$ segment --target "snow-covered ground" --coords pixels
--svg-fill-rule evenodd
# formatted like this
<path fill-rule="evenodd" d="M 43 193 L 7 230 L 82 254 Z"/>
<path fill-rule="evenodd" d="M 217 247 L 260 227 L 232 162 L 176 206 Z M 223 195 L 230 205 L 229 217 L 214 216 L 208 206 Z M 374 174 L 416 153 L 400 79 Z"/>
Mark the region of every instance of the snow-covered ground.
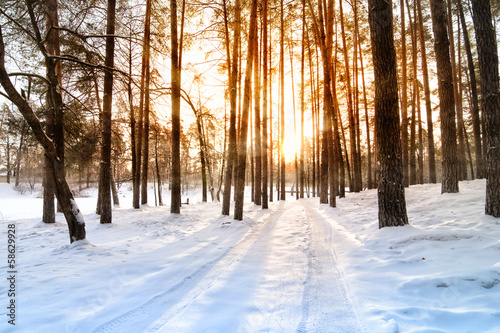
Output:
<path fill-rule="evenodd" d="M 0 233 L 2 258 L 0 269 L 4 277 L 0 283 L 0 332 L 500 332 L 500 220 L 484 215 L 485 181 L 460 182 L 460 193 L 440 195 L 440 185 L 411 186 L 406 192 L 410 226 L 378 230 L 376 191 L 370 190 L 339 200 L 336 210 L 320 204 L 316 198 L 271 203 L 267 211 L 247 202 L 242 223 L 221 215 L 219 203 L 199 203 L 199 192 L 190 195 L 191 205 L 183 205 L 181 216 L 169 215 L 169 207 L 146 206 L 138 210 L 131 209 L 131 197 L 126 185 L 121 188 L 121 208 L 114 208 L 112 225 L 100 225 L 98 216 L 93 213 L 96 199 L 95 191 L 89 191 L 89 197 L 75 199 L 85 216 L 88 240 L 70 244 L 64 217 L 58 213 L 56 225 L 47 225 L 40 222 L 41 200 L 34 195 L 20 195 L 7 184 L 0 184 Z M 14 223 L 16 231 L 16 326 L 8 324 L 7 308 L 8 304 L 7 228 Z"/>

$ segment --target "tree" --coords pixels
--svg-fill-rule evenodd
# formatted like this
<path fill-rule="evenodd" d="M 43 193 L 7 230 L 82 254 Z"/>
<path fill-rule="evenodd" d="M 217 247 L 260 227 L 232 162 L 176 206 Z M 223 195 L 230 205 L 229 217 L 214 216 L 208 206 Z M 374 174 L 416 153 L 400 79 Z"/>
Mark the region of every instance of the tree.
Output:
<path fill-rule="evenodd" d="M 136 127 L 135 136 L 135 161 L 133 177 L 133 205 L 137 210 L 140 206 L 140 201 L 142 180 L 144 177 L 141 178 L 142 166 L 142 161 L 147 159 L 142 157 L 145 144 L 143 142 L 145 137 L 148 137 L 149 133 L 145 133 L 145 119 L 146 107 L 149 112 L 149 86 L 148 88 L 149 80 L 150 46 L 150 28 L 152 0 L 147 0 L 146 7 L 144 25 L 143 50 L 142 57 L 139 110 Z M 147 187 L 143 193 L 143 199 L 147 199 Z M 146 186 L 147 184 L 147 173 L 146 175 Z M 146 174 L 147 172 L 147 165 L 146 167 Z"/>
<path fill-rule="evenodd" d="M 100 165 L 99 192 L 101 193 L 100 218 L 100 224 L 112 223 L 111 185 L 111 128 L 112 108 L 113 86 L 113 77 L 114 57 L 115 42 L 114 40 L 115 26 L 116 0 L 108 0 L 106 38 L 106 46 L 104 84 L 104 89 L 102 113 L 101 121 L 102 135 L 101 160 Z"/>
<path fill-rule="evenodd" d="M 323 85 L 324 89 L 323 120 L 322 139 L 320 179 L 320 203 L 325 204 L 329 203 L 328 197 L 329 183 L 331 180 L 330 207 L 336 207 L 336 193 L 337 184 L 334 183 L 338 178 L 336 175 L 337 169 L 333 162 L 334 152 L 332 128 L 337 128 L 336 119 L 336 112 L 334 106 L 334 96 L 332 96 L 332 91 L 333 81 L 331 75 L 332 64 L 333 30 L 333 2 L 329 1 L 326 10 L 321 2 L 318 3 L 318 16 L 319 20 L 314 19 L 315 32 L 318 39 L 323 65 Z M 308 1 L 309 8 L 313 17 L 316 17 L 310 1 Z M 325 12 L 326 14 L 326 30 L 325 27 Z"/>
<path fill-rule="evenodd" d="M 52 140 L 46 134 L 43 130 L 41 124 L 28 103 L 17 91 L 11 81 L 5 67 L 5 49 L 2 31 L 0 27 L 0 83 L 3 87 L 9 98 L 17 107 L 30 126 L 36 138 L 44 149 L 46 155 L 49 159 L 51 165 L 55 188 L 55 193 L 56 197 L 61 204 L 62 210 L 67 222 L 71 242 L 85 239 L 85 223 L 83 218 L 74 199 L 65 177 L 64 166 L 57 154 L 56 148 Z M 39 45 L 41 51 L 44 55 L 47 68 L 47 76 L 53 79 L 48 82 L 58 82 L 54 80 L 55 76 L 55 64 L 54 59 L 49 57 L 47 52 L 43 45 Z M 55 92 L 60 91 L 60 87 L 56 87 Z M 38 31 L 37 37 L 41 37 Z"/>
<path fill-rule="evenodd" d="M 408 144 L 408 125 L 407 102 L 407 62 L 406 39 L 405 13 L 404 6 L 404 0 L 400 0 L 401 20 L 401 43 L 402 47 L 401 52 L 402 70 L 401 95 L 402 93 L 401 102 L 401 109 L 402 121 L 401 126 L 402 146 L 402 150 L 404 182 L 405 186 L 409 186 L 409 167 Z"/>
<path fill-rule="evenodd" d="M 247 145 L 248 123 L 251 94 L 251 82 L 253 66 L 253 58 L 255 55 L 255 40 L 257 36 L 257 0 L 252 0 L 251 7 L 249 32 L 248 35 L 248 52 L 247 56 L 245 77 L 244 84 L 244 91 L 241 121 L 241 130 L 238 149 L 236 171 L 235 202 L 234 220 L 243 220 L 244 186 L 245 188 L 245 176 L 247 157 Z"/>
<path fill-rule="evenodd" d="M 230 209 L 231 186 L 233 175 L 233 169 L 236 163 L 237 157 L 237 143 L 236 122 L 238 87 L 238 65 L 240 37 L 240 0 L 236 0 L 235 7 L 235 25 L 232 58 L 228 50 L 228 60 L 232 59 L 232 64 L 228 68 L 230 96 L 230 118 L 229 139 L 227 159 L 227 168 L 225 176 L 224 187 L 222 210 L 222 215 L 229 215 Z M 229 36 L 227 36 L 227 40 L 229 40 Z"/>
<path fill-rule="evenodd" d="M 172 174 L 171 197 L 171 203 L 170 212 L 174 214 L 180 214 L 181 200 L 181 179 L 180 156 L 180 134 L 181 130 L 180 125 L 180 79 L 181 65 L 179 57 L 179 48 L 177 26 L 177 4 L 176 0 L 170 0 L 171 22 L 171 80 L 172 120 Z"/>
<path fill-rule="evenodd" d="M 262 203 L 262 159 L 261 152 L 262 148 L 261 131 L 260 91 L 260 70 L 259 47 L 258 36 L 256 36 L 255 41 L 254 68 L 254 125 L 255 135 L 254 152 L 255 172 L 254 189 L 254 203 L 260 206 Z"/>
<path fill-rule="evenodd" d="M 343 0 L 339 0 L 340 10 L 341 31 L 344 55 L 345 68 L 347 87 L 347 96 L 349 127 L 352 168 L 352 182 L 350 185 L 351 191 L 358 192 L 362 190 L 361 163 L 357 148 L 357 134 L 359 122 L 356 121 L 355 111 L 353 105 L 351 81 L 351 76 L 349 66 L 349 62 L 344 23 L 342 4 Z"/>
<path fill-rule="evenodd" d="M 300 92 L 301 106 L 301 135 L 300 164 L 300 198 L 304 198 L 305 172 L 305 156 L 304 127 L 305 105 L 305 76 L 304 72 L 305 64 L 305 36 L 306 18 L 305 20 L 306 9 L 305 0 L 302 0 L 302 23 L 303 21 L 302 29 L 301 52 L 301 88 Z"/>
<path fill-rule="evenodd" d="M 262 130 L 262 150 L 261 154 L 262 158 L 262 208 L 267 210 L 269 201 L 268 194 L 268 153 L 268 132 L 267 128 L 268 118 L 267 93 L 268 83 L 268 52 L 267 37 L 268 33 L 267 29 L 268 19 L 267 21 L 268 9 L 268 0 L 263 0 L 262 21 L 262 55 L 263 59 L 262 63 L 263 67 L 262 75 L 263 81 L 263 107 Z"/>
<path fill-rule="evenodd" d="M 425 43 L 426 37 L 425 39 L 423 20 L 421 4 L 421 0 L 416 0 L 417 4 L 418 17 L 419 23 L 419 30 L 420 44 L 422 56 L 422 68 L 424 84 L 425 103 L 426 107 L 427 123 L 428 154 L 429 175 L 429 179 L 431 183 L 436 183 L 435 151 L 434 140 L 433 128 L 432 113 L 431 101 L 430 97 L 431 95 L 430 91 L 429 78 L 427 63 L 427 59 Z"/>
<path fill-rule="evenodd" d="M 450 54 L 452 70 L 453 86 L 455 107 L 456 107 L 457 128 L 458 148 L 457 152 L 458 166 L 458 174 L 459 180 L 467 179 L 467 171 L 465 155 L 464 132 L 463 114 L 461 101 L 461 97 L 459 93 L 459 86 L 461 83 L 459 80 L 460 74 L 457 72 L 461 72 L 460 64 L 456 63 L 454 35 L 452 14 L 451 1 L 447 1 L 448 15 L 448 34 L 450 42 Z"/>
<path fill-rule="evenodd" d="M 285 140 L 285 106 L 284 75 L 285 68 L 284 67 L 284 37 L 285 33 L 284 28 L 284 0 L 280 0 L 280 82 L 281 86 L 280 93 L 280 131 L 280 162 L 279 160 L 280 170 L 279 174 L 280 176 L 280 200 L 286 200 L 285 175 L 285 154 L 284 150 Z"/>
<path fill-rule="evenodd" d="M 146 6 L 145 32 L 144 37 L 144 54 L 143 59 L 145 68 L 144 69 L 144 92 L 140 92 L 144 94 L 143 122 L 142 135 L 142 158 L 141 185 L 141 204 L 147 204 L 147 186 L 148 178 L 149 156 L 149 141 L 150 95 L 151 71 L 150 67 L 151 62 L 150 58 L 151 58 L 150 46 L 151 40 L 150 24 L 151 18 L 151 4 L 152 0 L 148 0 Z"/>
<path fill-rule="evenodd" d="M 446 9 L 444 0 L 430 0 L 431 15 L 433 24 L 434 40 L 438 80 L 438 88 L 440 104 L 441 130 L 442 152 L 442 193 L 455 193 L 459 191 L 458 178 L 458 166 L 455 112 L 452 71 L 450 56 L 450 49 L 447 29 L 446 16 Z"/>
<path fill-rule="evenodd" d="M 396 57 L 394 45 L 391 2 L 383 0 L 369 0 L 369 21 L 371 36 L 372 51 L 375 79 L 375 111 L 378 164 L 378 193 L 379 215 L 379 228 L 391 226 L 402 226 L 408 223 L 404 190 L 403 169 L 403 163 L 401 155 L 401 149 L 396 66 Z"/>
<path fill-rule="evenodd" d="M 47 98 L 46 128 L 48 136 L 53 139 L 59 156 L 64 164 L 64 138 L 62 102 L 62 98 L 57 98 L 56 93 L 52 90 L 56 87 L 52 83 L 49 87 Z M 44 2 L 44 8 L 46 15 L 47 38 L 46 43 L 47 52 L 51 55 L 56 56 L 60 56 L 60 49 L 58 24 L 58 9 L 56 0 L 49 0 Z M 44 175 L 43 216 L 42 221 L 46 223 L 55 223 L 55 216 L 53 179 L 51 178 L 50 161 L 45 156 Z M 55 74 L 59 85 L 62 85 L 62 73 L 60 60 L 55 60 Z"/>
<path fill-rule="evenodd" d="M 476 174 L 477 178 L 484 178 L 484 164 L 482 150 L 482 144 L 480 126 L 479 106 L 474 60 L 473 60 L 469 36 L 467 29 L 465 18 L 461 1 L 457 1 L 457 4 L 459 12 L 459 16 L 464 38 L 464 44 L 466 52 L 469 74 L 472 104 L 472 108 L 473 128 L 475 149 L 476 165 Z"/>
<path fill-rule="evenodd" d="M 495 39 L 495 31 L 492 23 L 491 10 L 489 0 L 472 0 L 473 19 L 475 28 L 481 81 L 481 91 L 483 105 L 484 131 L 486 138 L 487 147 L 486 164 L 486 195 L 485 214 L 500 218 L 500 176 L 499 172 L 500 168 L 500 97 L 499 72 L 497 46 Z"/>

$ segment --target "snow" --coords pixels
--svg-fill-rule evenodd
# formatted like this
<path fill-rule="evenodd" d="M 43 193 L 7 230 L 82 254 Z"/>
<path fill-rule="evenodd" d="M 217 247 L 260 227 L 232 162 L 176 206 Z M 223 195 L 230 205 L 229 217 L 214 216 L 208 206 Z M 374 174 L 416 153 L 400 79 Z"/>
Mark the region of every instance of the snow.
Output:
<path fill-rule="evenodd" d="M 16 225 L 16 327 L 7 323 L 8 281 L 0 282 L 0 332 L 384 332 L 500 332 L 500 220 L 484 215 L 485 180 L 461 181 L 459 194 L 440 194 L 441 184 L 412 186 L 406 190 L 409 226 L 378 230 L 376 190 L 347 194 L 347 198 L 337 200 L 338 209 L 319 204 L 318 198 L 296 200 L 289 196 L 286 202 L 273 202 L 267 211 L 246 201 L 243 222 L 220 215 L 221 208 L 219 203 L 200 203 L 200 191 L 186 194 L 192 204 L 182 206 L 181 215 L 171 215 L 168 207 L 143 206 L 138 210 L 132 209 L 131 193 L 125 184 L 120 191 L 121 207 L 113 210 L 113 224 L 101 225 L 95 212 L 96 191 L 89 190 L 86 197 L 75 197 L 86 223 L 87 239 L 69 244 L 67 226 L 62 214 L 57 214 L 55 225 L 47 225 L 40 221 L 42 200 L 35 194 L 20 194 L 7 184 L 0 184 L 0 238 L 6 240 L 8 224 Z M 7 276 L 8 267 L 6 259 L 0 265 L 0 270 Z M 6 258 L 6 242 L 1 241 L 2 252 Z M 164 190 L 164 201 L 169 203 L 168 190 Z"/>

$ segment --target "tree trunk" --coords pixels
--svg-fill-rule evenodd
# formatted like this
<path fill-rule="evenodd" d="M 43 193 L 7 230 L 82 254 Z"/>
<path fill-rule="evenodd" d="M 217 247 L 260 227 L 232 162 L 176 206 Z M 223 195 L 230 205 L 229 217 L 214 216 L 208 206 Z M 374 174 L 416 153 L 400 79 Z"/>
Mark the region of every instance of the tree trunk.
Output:
<path fill-rule="evenodd" d="M 418 126 L 418 144 L 419 142 L 418 149 L 418 178 L 417 183 L 420 184 L 424 184 L 424 165 L 423 156 L 424 152 L 423 143 L 423 133 L 421 113 L 420 92 L 419 86 L 417 83 L 417 92 L 416 90 L 417 98 L 417 104 Z"/>
<path fill-rule="evenodd" d="M 2 32 L 0 27 L 0 82 L 9 98 L 17 107 L 30 126 L 36 139 L 42 146 L 52 169 L 52 176 L 54 180 L 55 195 L 61 204 L 63 212 L 67 222 L 71 242 L 85 239 L 85 223 L 71 192 L 65 177 L 64 167 L 57 153 L 56 147 L 52 141 L 43 130 L 39 120 L 27 102 L 16 90 L 10 80 L 7 72 L 5 68 L 5 51 Z M 47 58 L 48 77 L 55 77 L 55 70 L 51 59 Z M 34 15 L 30 18 L 34 21 Z"/>
<path fill-rule="evenodd" d="M 410 172 L 409 183 L 411 185 L 417 184 L 417 171 L 416 148 L 416 105 L 418 100 L 417 95 L 417 55 L 416 26 L 413 21 L 411 15 L 409 6 L 408 1 L 406 1 L 411 34 L 412 52 L 412 89 L 411 112 L 410 142 L 409 161 Z"/>
<path fill-rule="evenodd" d="M 367 171 L 368 175 L 367 180 L 367 185 L 368 189 L 374 188 L 374 184 L 372 176 L 372 152 L 371 143 L 369 118 L 368 107 L 368 103 L 366 89 L 364 70 L 363 61 L 363 56 L 361 47 L 361 43 L 358 43 L 360 56 L 360 62 L 362 78 L 363 90 L 363 97 L 365 109 L 366 136 L 367 144 Z"/>
<path fill-rule="evenodd" d="M 254 68 L 254 119 L 255 123 L 254 131 L 255 129 L 254 157 L 255 168 L 254 173 L 254 203 L 260 206 L 262 203 L 262 158 L 261 154 L 262 146 L 261 133 L 260 88 L 260 72 L 259 45 L 259 40 L 257 35 L 255 41 Z"/>
<path fill-rule="evenodd" d="M 149 128 L 150 106 L 150 48 L 151 37 L 150 28 L 152 0 L 147 0 L 146 5 L 145 30 L 144 34 L 143 47 L 144 80 L 144 92 L 143 90 L 144 99 L 142 121 L 142 132 L 141 147 L 137 148 L 142 150 L 142 161 L 138 161 L 138 165 L 143 169 L 140 171 L 141 187 L 141 204 L 144 205 L 148 203 L 148 183 L 149 155 Z"/>
<path fill-rule="evenodd" d="M 237 158 L 237 143 L 236 122 L 237 106 L 238 88 L 237 90 L 238 82 L 238 67 L 240 35 L 240 1 L 236 0 L 235 7 L 235 24 L 232 59 L 228 53 L 228 57 L 232 60 L 232 67 L 229 73 L 230 105 L 230 117 L 229 140 L 227 159 L 227 167 L 224 184 L 224 188 L 222 208 L 222 215 L 229 215 L 230 211 L 231 185 L 232 186 L 233 171 Z"/>
<path fill-rule="evenodd" d="M 281 99 L 280 108 L 280 119 L 281 123 L 280 128 L 280 182 L 280 200 L 286 200 L 286 193 L 285 164 L 285 154 L 284 150 L 285 140 L 285 108 L 284 73 L 284 33 L 285 35 L 284 26 L 284 0 L 281 0 L 280 3 L 280 82 L 281 86 L 280 95 Z"/>
<path fill-rule="evenodd" d="M 438 82 L 440 105 L 442 153 L 442 193 L 455 193 L 459 191 L 458 180 L 458 164 L 456 135 L 455 108 L 453 88 L 452 68 L 450 58 L 450 49 L 447 31 L 446 16 L 446 9 L 444 0 L 430 0 L 431 13 L 433 25 Z"/>
<path fill-rule="evenodd" d="M 113 204 L 115 207 L 119 207 L 120 205 L 119 201 L 119 197 L 117 188 L 113 171 L 111 168 L 110 173 L 110 182 Z"/>
<path fill-rule="evenodd" d="M 149 119 L 150 115 L 150 58 L 149 45 L 150 41 L 148 37 L 147 45 L 146 48 L 147 48 L 145 82 L 145 90 L 143 122 L 142 141 L 142 160 L 141 183 L 141 204 L 143 205 L 147 204 L 148 200 L 148 184 L 149 150 L 149 127 L 150 123 Z"/>
<path fill-rule="evenodd" d="M 295 91 L 295 86 L 293 72 L 293 32 L 291 32 L 289 47 L 290 61 L 290 69 L 292 89 L 292 104 L 294 128 L 294 146 L 295 150 L 294 155 L 294 161 L 295 183 L 295 190 L 296 200 L 300 199 L 299 198 L 299 177 L 298 158 L 296 142 L 297 133 L 296 114 Z M 294 196 L 293 186 L 291 195 Z"/>
<path fill-rule="evenodd" d="M 361 150 L 361 134 L 360 121 L 359 98 L 359 82 L 358 49 L 357 44 L 360 44 L 358 30 L 359 29 L 357 4 L 358 0 L 353 0 L 354 23 L 355 27 L 354 34 L 354 46 L 353 69 L 354 81 L 353 83 L 355 87 L 354 92 L 354 109 L 355 119 L 356 141 L 356 157 L 357 161 L 355 170 L 358 181 L 358 190 L 361 191 L 363 190 L 362 163 Z"/>
<path fill-rule="evenodd" d="M 272 70 L 269 70 L 269 79 L 268 77 L 269 85 L 269 140 L 270 144 L 269 159 L 269 201 L 273 203 L 274 197 L 274 190 L 273 186 L 274 176 L 274 158 L 273 154 L 274 150 L 273 135 L 273 114 L 272 109 L 273 111 L 272 104 L 273 106 L 272 99 Z M 269 50 L 272 50 L 272 33 L 269 33 Z M 272 69 L 272 52 L 269 52 L 269 64 Z M 265 0 L 267 4 L 267 0 Z"/>
<path fill-rule="evenodd" d="M 101 194 L 100 219 L 101 224 L 112 223 L 111 185 L 111 124 L 112 104 L 113 82 L 113 73 L 112 69 L 114 65 L 114 49 L 115 45 L 114 41 L 116 0 L 108 0 L 107 19 L 107 24 L 106 51 L 105 62 L 106 68 L 104 78 L 102 118 L 102 142 L 100 168 L 100 176 L 99 191 Z"/>
<path fill-rule="evenodd" d="M 172 109 L 172 175 L 171 198 L 171 203 L 170 212 L 174 214 L 180 214 L 181 200 L 181 178 L 180 155 L 180 79 L 181 64 L 179 60 L 179 48 L 177 28 L 177 4 L 176 0 L 170 0 L 171 22 L 171 79 L 172 93 L 171 97 Z"/>
<path fill-rule="evenodd" d="M 325 116 L 329 117 L 328 122 L 327 136 L 328 140 L 328 168 L 330 189 L 329 198 L 330 207 L 336 207 L 336 197 L 338 193 L 338 160 L 336 152 L 335 145 L 338 141 L 338 136 L 334 137 L 333 129 L 335 129 L 335 134 L 338 127 L 333 98 L 333 94 L 336 94 L 335 82 L 334 78 L 335 74 L 332 57 L 333 43 L 334 7 L 334 1 L 332 0 L 327 1 L 326 37 L 325 41 L 326 63 L 325 69 L 327 68 L 329 72 L 329 77 L 326 77 L 327 84 L 325 86 L 325 99 L 326 111 Z M 361 186 L 361 179 L 357 185 Z"/>
<path fill-rule="evenodd" d="M 59 157 L 64 165 L 64 137 L 62 99 L 60 92 L 55 92 L 56 84 L 62 85 L 62 74 L 60 60 L 54 60 L 54 82 L 49 83 L 47 98 L 47 103 L 48 109 L 46 119 L 46 130 L 48 135 L 54 142 Z M 58 8 L 56 0 L 49 0 L 44 2 L 44 8 L 46 16 L 46 27 L 47 31 L 46 48 L 48 54 L 59 56 L 60 54 L 59 30 L 55 29 L 59 26 L 58 21 Z M 53 181 L 51 174 L 50 162 L 45 160 L 44 202 L 43 209 L 43 221 L 46 223 L 55 223 L 54 189 Z"/>
<path fill-rule="evenodd" d="M 459 13 L 464 39 L 464 44 L 466 52 L 469 72 L 472 103 L 472 113 L 473 127 L 475 151 L 476 167 L 476 174 L 477 178 L 484 178 L 484 162 L 482 150 L 482 141 L 481 136 L 479 108 L 477 87 L 474 64 L 469 37 L 462 5 L 461 1 L 457 1 Z"/>
<path fill-rule="evenodd" d="M 22 125 L 21 130 L 21 136 L 19 142 L 19 147 L 16 155 L 16 163 L 15 182 L 15 187 L 18 187 L 20 182 L 20 168 L 22 153 L 23 148 L 24 144 L 25 130 L 25 125 Z"/>
<path fill-rule="evenodd" d="M 465 157 L 465 149 L 463 131 L 461 130 L 463 126 L 463 117 L 462 106 L 460 102 L 459 87 L 460 81 L 458 81 L 458 73 L 460 69 L 456 62 L 456 57 L 452 15 L 451 0 L 447 0 L 448 28 L 448 34 L 450 41 L 450 52 L 452 71 L 453 85 L 454 99 L 456 111 L 457 122 L 456 127 L 458 128 L 457 132 L 458 144 L 457 159 L 458 157 L 458 176 L 459 180 L 467 179 L 467 171 Z"/>
<path fill-rule="evenodd" d="M 428 72 L 424 30 L 422 13 L 420 0 L 416 0 L 417 4 L 418 13 L 419 27 L 420 45 L 422 54 L 422 66 L 424 85 L 425 103 L 426 107 L 427 125 L 428 153 L 429 175 L 429 179 L 430 183 L 436 183 L 435 151 L 433 128 L 432 115 L 432 110 L 430 96 L 429 76 Z"/>
<path fill-rule="evenodd" d="M 486 166 L 486 193 L 485 214 L 500 218 L 500 106 L 500 95 L 497 47 L 495 39 L 495 32 L 492 22 L 490 4 L 488 0 L 472 0 L 473 18 L 476 35 L 481 83 L 482 100 L 484 120 L 484 131 L 486 138 L 487 145 Z"/>
<path fill-rule="evenodd" d="M 302 29 L 301 52 L 301 88 L 300 92 L 301 106 L 301 132 L 300 165 L 300 198 L 304 198 L 305 172 L 305 157 L 304 126 L 305 104 L 305 77 L 304 73 L 305 69 L 305 28 L 306 24 L 305 15 L 305 0 L 302 0 Z"/>
<path fill-rule="evenodd" d="M 357 147 L 357 134 L 356 136 L 357 129 L 355 115 L 355 111 L 353 107 L 351 79 L 349 64 L 348 53 L 346 41 L 342 3 L 344 0 L 339 0 L 340 10 L 340 18 L 342 39 L 343 45 L 345 69 L 347 86 L 347 102 L 349 122 L 350 148 L 352 167 L 352 183 L 350 183 L 350 190 L 353 192 L 358 192 L 362 190 L 362 181 L 359 174 L 358 169 L 360 170 L 360 162 Z"/>
<path fill-rule="evenodd" d="M 138 194 L 136 199 L 136 196 L 139 192 L 139 186 L 137 182 L 136 171 L 137 166 L 136 147 L 136 117 L 135 113 L 136 113 L 134 106 L 132 84 L 133 80 L 132 75 L 132 64 L 133 60 L 132 51 L 132 28 L 130 27 L 129 54 L 128 53 L 129 59 L 129 66 L 127 88 L 128 100 L 130 111 L 130 131 L 131 153 L 131 167 L 132 177 L 133 199 L 133 207 L 137 209 L 139 206 Z"/>
<path fill-rule="evenodd" d="M 263 69 L 262 73 L 263 77 L 263 108 L 262 131 L 262 148 L 261 152 L 262 162 L 262 209 L 268 209 L 268 200 L 269 202 L 267 185 L 268 187 L 268 123 L 267 89 L 268 83 L 268 54 L 267 37 L 268 33 L 267 29 L 268 19 L 267 21 L 268 9 L 268 0 L 263 0 L 262 7 L 263 5 L 262 16 L 262 46 L 263 50 L 262 54 L 263 62 L 262 60 Z"/>
<path fill-rule="evenodd" d="M 160 169 L 159 165 L 158 152 L 158 128 L 156 128 L 155 135 L 155 164 L 157 177 L 158 189 L 158 202 L 159 206 L 163 206 L 162 191 L 162 181 Z"/>
<path fill-rule="evenodd" d="M 402 70 L 401 93 L 401 131 L 402 149 L 403 169 L 404 183 L 405 187 L 409 185 L 409 166 L 408 143 L 408 125 L 407 102 L 407 62 L 406 39 L 405 13 L 404 6 L 404 0 L 400 0 L 401 20 L 401 60 L 402 64 L 401 66 Z"/>
<path fill-rule="evenodd" d="M 197 129 L 200 148 L 201 175 L 202 177 L 202 202 L 207 202 L 207 183 L 206 150 L 203 134 L 201 121 L 201 116 L 197 113 L 195 113 Z"/>
<path fill-rule="evenodd" d="M 244 192 L 245 188 L 245 177 L 247 154 L 248 119 L 251 96 L 251 80 L 253 67 L 253 58 L 255 55 L 255 39 L 257 35 L 257 0 L 252 0 L 250 18 L 250 22 L 248 44 L 248 50 L 246 68 L 244 87 L 244 96 L 242 109 L 241 128 L 238 151 L 238 158 L 236 168 L 235 204 L 234 219 L 242 221 L 243 217 Z"/>
<path fill-rule="evenodd" d="M 403 173 L 403 164 L 401 156 L 400 125 L 398 107 L 398 92 L 396 66 L 396 56 L 395 52 L 392 22 L 392 12 L 391 3 L 384 0 L 369 0 L 369 18 L 375 79 L 375 94 L 376 130 L 378 161 L 378 182 L 379 228 L 391 226 L 402 226 L 408 223 L 406 208 Z"/>

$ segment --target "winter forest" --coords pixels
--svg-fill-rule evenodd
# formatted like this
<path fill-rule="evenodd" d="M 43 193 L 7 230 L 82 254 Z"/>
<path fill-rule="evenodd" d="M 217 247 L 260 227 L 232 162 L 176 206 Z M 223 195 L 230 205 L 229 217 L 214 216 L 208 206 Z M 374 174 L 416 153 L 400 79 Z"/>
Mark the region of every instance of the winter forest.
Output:
<path fill-rule="evenodd" d="M 295 0 L 223 0 L 217 1 L 177 0 L 1 0 L 0 9 L 0 217 L 3 255 L 2 316 L 0 331 L 51 332 L 499 332 L 500 314 L 496 300 L 500 297 L 500 97 L 499 73 L 500 3 L 495 0 Z"/>

